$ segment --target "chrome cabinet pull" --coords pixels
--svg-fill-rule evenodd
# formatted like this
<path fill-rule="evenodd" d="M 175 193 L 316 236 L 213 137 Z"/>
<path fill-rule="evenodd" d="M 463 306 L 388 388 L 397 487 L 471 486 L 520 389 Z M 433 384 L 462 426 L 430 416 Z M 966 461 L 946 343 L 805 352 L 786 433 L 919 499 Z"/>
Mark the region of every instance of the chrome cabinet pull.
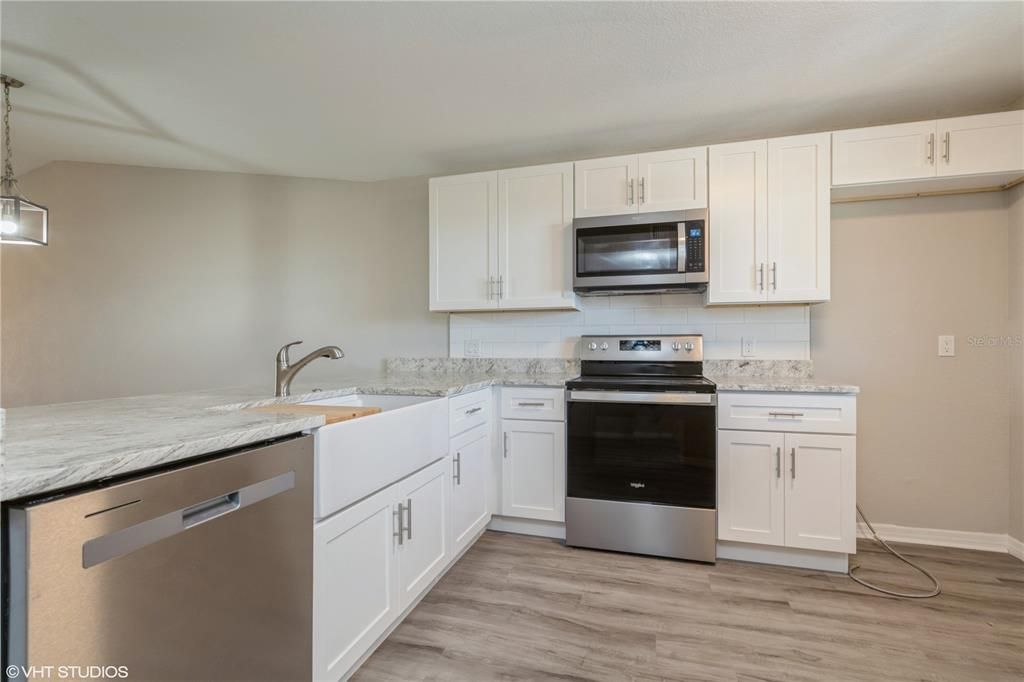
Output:
<path fill-rule="evenodd" d="M 950 159 L 950 131 L 946 131 L 944 134 L 943 145 L 943 152 L 942 157 L 945 162 L 949 165 Z"/>
<path fill-rule="evenodd" d="M 781 446 L 776 448 L 775 458 L 776 456 L 776 466 L 775 466 L 777 479 L 781 478 Z"/>
<path fill-rule="evenodd" d="M 795 447 L 791 449 L 791 477 L 794 481 L 796 477 L 796 458 Z"/>
<path fill-rule="evenodd" d="M 509 455 L 509 433 L 506 432 L 503 437 L 503 456 L 507 459 Z"/>
<path fill-rule="evenodd" d="M 516 404 L 517 407 L 544 407 L 546 403 L 540 402 L 523 402 L 521 401 Z"/>
<path fill-rule="evenodd" d="M 461 485 L 461 453 L 457 452 L 453 460 L 453 463 L 455 467 L 455 471 L 453 473 L 453 478 L 456 484 L 457 485 Z"/>
<path fill-rule="evenodd" d="M 795 418 L 804 416 L 804 413 L 800 412 L 784 412 L 770 411 L 769 414 L 770 417 L 790 417 Z"/>
<path fill-rule="evenodd" d="M 639 188 L 640 186 L 639 200 L 641 204 L 645 203 L 645 177 L 641 175 Z"/>
<path fill-rule="evenodd" d="M 758 266 L 757 283 L 759 291 L 764 291 L 764 263 L 760 263 Z"/>
<path fill-rule="evenodd" d="M 465 415 L 468 416 L 475 414 L 481 411 L 482 411 L 483 408 L 478 406 L 467 410 L 465 411 Z"/>
<path fill-rule="evenodd" d="M 930 165 L 934 165 L 934 152 L 935 134 L 931 133 L 928 138 L 927 147 L 928 150 L 927 155 L 927 160 Z"/>
<path fill-rule="evenodd" d="M 397 537 L 399 546 L 403 545 L 404 525 L 403 521 L 404 505 L 399 503 L 396 510 L 393 512 L 397 525 L 397 530 L 393 535 Z"/>
<path fill-rule="evenodd" d="M 498 291 L 497 295 L 498 299 L 504 298 L 504 293 L 503 276 L 499 275 L 497 282 L 498 286 Z"/>
<path fill-rule="evenodd" d="M 406 528 L 406 539 L 412 541 L 412 498 L 407 498 L 406 511 L 407 519 Z"/>
<path fill-rule="evenodd" d="M 494 297 L 495 282 L 495 278 L 489 276 L 488 281 L 488 286 L 487 299 L 491 301 Z"/>
<path fill-rule="evenodd" d="M 771 285 L 773 291 L 777 291 L 777 263 L 773 261 L 771 269 Z"/>

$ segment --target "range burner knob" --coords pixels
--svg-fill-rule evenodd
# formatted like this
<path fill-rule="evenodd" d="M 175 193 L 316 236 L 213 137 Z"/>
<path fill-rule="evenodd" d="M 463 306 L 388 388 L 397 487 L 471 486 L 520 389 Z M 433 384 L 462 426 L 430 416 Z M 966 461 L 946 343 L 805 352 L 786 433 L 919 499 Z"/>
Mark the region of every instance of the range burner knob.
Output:
<path fill-rule="evenodd" d="M 593 351 L 597 350 L 598 346 L 596 342 L 590 342 L 588 346 L 589 350 Z"/>
<path fill-rule="evenodd" d="M 607 342 L 603 342 L 600 347 L 602 351 L 604 351 L 608 350 L 609 346 Z"/>
<path fill-rule="evenodd" d="M 688 342 L 684 344 L 684 347 L 687 352 L 691 352 L 694 348 L 694 344 L 692 342 Z"/>
<path fill-rule="evenodd" d="M 673 351 L 679 351 L 682 347 L 680 343 L 678 342 L 673 342 L 671 347 Z"/>

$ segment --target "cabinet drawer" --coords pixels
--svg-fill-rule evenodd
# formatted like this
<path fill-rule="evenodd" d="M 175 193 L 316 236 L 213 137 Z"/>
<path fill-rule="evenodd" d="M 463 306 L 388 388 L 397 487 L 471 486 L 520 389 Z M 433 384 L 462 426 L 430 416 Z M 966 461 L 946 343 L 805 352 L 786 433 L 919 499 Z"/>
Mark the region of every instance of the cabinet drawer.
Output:
<path fill-rule="evenodd" d="M 455 396 L 449 399 L 449 436 L 453 437 L 468 430 L 489 422 L 491 417 L 492 389 L 486 389 L 467 394 Z"/>
<path fill-rule="evenodd" d="M 503 419 L 524 419 L 554 421 L 564 421 L 565 415 L 565 393 L 563 389 L 551 388 L 502 388 L 501 393 L 501 415 Z"/>
<path fill-rule="evenodd" d="M 720 429 L 846 434 L 856 434 L 856 395 L 734 392 L 723 392 L 718 394 L 718 425 Z"/>

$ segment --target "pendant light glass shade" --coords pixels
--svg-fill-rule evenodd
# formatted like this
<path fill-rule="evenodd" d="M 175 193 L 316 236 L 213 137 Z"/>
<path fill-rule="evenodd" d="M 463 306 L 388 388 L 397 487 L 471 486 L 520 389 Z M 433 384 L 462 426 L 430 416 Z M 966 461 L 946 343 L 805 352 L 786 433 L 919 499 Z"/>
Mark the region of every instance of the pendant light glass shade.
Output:
<path fill-rule="evenodd" d="M 11 110 L 10 97 L 10 88 L 21 88 L 23 83 L 0 73 L 4 96 L 3 109 L 3 131 L 4 153 L 2 177 L 0 177 L 0 244 L 46 245 L 48 240 L 48 211 L 44 206 L 30 201 L 21 196 L 14 176 L 9 119 Z"/>

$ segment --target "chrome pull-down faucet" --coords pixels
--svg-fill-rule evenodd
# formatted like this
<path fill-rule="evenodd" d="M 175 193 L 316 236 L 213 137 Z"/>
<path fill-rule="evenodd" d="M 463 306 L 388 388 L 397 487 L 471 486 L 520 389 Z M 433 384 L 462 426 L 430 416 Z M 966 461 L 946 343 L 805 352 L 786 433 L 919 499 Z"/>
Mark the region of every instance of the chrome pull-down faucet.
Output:
<path fill-rule="evenodd" d="M 289 396 L 291 384 L 295 376 L 301 369 L 314 360 L 321 357 L 332 359 L 339 359 L 344 357 L 344 352 L 338 346 L 324 346 L 313 351 L 292 364 L 289 357 L 289 348 L 302 343 L 302 341 L 296 341 L 283 345 L 277 354 L 276 363 L 276 396 L 280 397 Z"/>

